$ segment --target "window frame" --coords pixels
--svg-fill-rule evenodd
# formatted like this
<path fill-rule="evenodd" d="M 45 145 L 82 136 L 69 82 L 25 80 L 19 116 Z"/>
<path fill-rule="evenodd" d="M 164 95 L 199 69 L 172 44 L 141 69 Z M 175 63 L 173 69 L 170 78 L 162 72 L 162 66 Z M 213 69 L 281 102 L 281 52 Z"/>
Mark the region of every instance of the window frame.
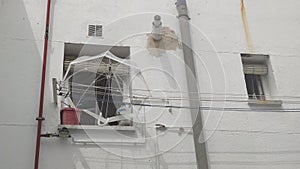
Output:
<path fill-rule="evenodd" d="M 241 53 L 242 67 L 243 67 L 244 81 L 246 88 L 248 99 L 251 100 L 263 101 L 267 100 L 267 95 L 269 92 L 269 87 L 267 83 L 267 78 L 269 75 L 269 70 L 268 72 L 269 66 L 268 62 L 269 60 L 269 55 L 255 54 L 253 54 Z M 246 71 L 245 67 L 248 66 L 249 68 L 249 64 L 253 66 L 253 73 Z M 263 67 L 265 66 L 267 67 L 265 71 L 261 71 L 262 67 Z M 259 71 L 254 70 L 257 68 Z"/>

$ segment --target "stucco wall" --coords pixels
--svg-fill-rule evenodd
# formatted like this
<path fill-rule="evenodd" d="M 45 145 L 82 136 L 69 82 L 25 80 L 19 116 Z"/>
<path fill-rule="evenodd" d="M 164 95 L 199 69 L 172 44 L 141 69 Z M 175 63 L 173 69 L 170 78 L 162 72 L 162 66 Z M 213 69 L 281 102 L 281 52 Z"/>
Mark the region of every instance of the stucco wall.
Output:
<path fill-rule="evenodd" d="M 202 98 L 212 99 L 210 93 L 220 93 L 224 95 L 215 96 L 214 99 L 231 99 L 232 94 L 238 94 L 240 102 L 202 101 L 202 107 L 249 108 L 247 102 L 247 93 L 244 79 L 240 54 L 250 52 L 270 55 L 270 73 L 269 88 L 272 99 L 289 100 L 283 96 L 293 96 L 300 97 L 300 81 L 297 75 L 300 64 L 299 53 L 300 36 L 299 29 L 299 10 L 300 2 L 296 0 L 277 1 L 271 0 L 244 1 L 245 11 L 241 10 L 241 0 L 216 1 L 218 0 L 202 1 L 190 0 L 188 4 L 189 8 L 193 46 L 196 58 L 199 83 Z M 162 15 L 163 25 L 173 30 L 179 38 L 180 34 L 174 1 L 132 1 L 64 0 L 53 0 L 49 53 L 45 101 L 43 133 L 55 131 L 59 120 L 59 108 L 54 105 L 52 100 L 51 77 L 62 78 L 62 70 L 64 47 L 65 42 L 109 45 L 130 46 L 132 60 L 142 68 L 150 88 L 161 90 L 176 90 L 178 85 L 182 91 L 186 91 L 186 84 L 182 53 L 181 49 L 162 51 L 150 51 L 147 47 L 147 35 L 151 30 L 151 24 L 154 14 Z M 37 116 L 41 70 L 46 0 L 0 0 L 0 35 L 1 39 L 0 52 L 1 60 L 0 77 L 1 81 L 0 146 L 0 168 L 32 168 L 33 164 L 36 134 L 36 124 L 35 117 Z M 206 124 L 205 129 L 208 147 L 209 163 L 212 169 L 241 168 L 261 169 L 266 168 L 299 168 L 300 144 L 300 116 L 298 112 L 214 111 L 203 110 L 203 114 Z M 146 143 L 138 146 L 125 144 L 113 145 L 102 144 L 92 145 L 73 144 L 70 139 L 42 139 L 40 164 L 41 168 L 183 168 L 196 168 L 192 134 L 179 135 L 177 127 L 192 127 L 189 111 L 184 109 L 176 110 L 171 115 L 167 110 L 159 108 L 150 108 L 147 115 L 149 135 L 154 137 L 147 139 Z M 103 24 L 103 38 L 91 38 L 87 36 L 87 24 Z M 246 16 L 249 32 L 253 48 L 249 51 L 242 19 L 243 11 Z M 161 135 L 157 136 L 160 132 L 152 128 L 156 122 L 176 127 Z M 283 102 L 282 109 L 299 108 L 299 103 Z M 181 105 L 188 105 L 188 101 L 184 100 Z M 164 152 L 162 156 L 154 156 L 160 152 Z M 230 95 L 225 98 L 224 93 Z M 290 100 L 299 100 L 298 97 Z"/>

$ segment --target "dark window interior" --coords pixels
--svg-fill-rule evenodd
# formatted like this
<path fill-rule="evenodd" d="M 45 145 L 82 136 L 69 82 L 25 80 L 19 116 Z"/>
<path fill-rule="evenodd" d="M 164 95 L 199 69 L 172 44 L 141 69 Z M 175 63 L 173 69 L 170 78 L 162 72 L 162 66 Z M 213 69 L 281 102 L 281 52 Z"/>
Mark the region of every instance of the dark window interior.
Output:
<path fill-rule="evenodd" d="M 98 113 L 97 109 L 101 111 L 104 118 L 112 117 L 116 115 L 116 111 L 121 105 L 123 100 L 122 91 L 124 78 L 129 78 L 127 77 L 122 77 L 114 75 L 113 72 L 98 72 L 95 76 L 95 73 L 87 72 L 82 71 L 78 73 L 73 77 L 69 79 L 70 83 L 78 83 L 86 85 L 89 85 L 95 82 L 95 87 L 88 89 L 85 87 L 76 86 L 76 90 L 70 93 L 71 98 L 77 107 L 83 109 L 87 109 L 93 112 Z M 81 44 L 65 43 L 64 63 L 63 70 L 64 74 L 65 74 L 70 62 L 81 56 L 94 56 L 108 50 L 118 57 L 125 59 L 125 58 L 129 58 L 130 52 L 130 48 L 125 46 L 114 46 L 92 45 Z M 97 124 L 97 120 L 87 114 L 81 114 L 80 121 L 80 125 L 93 125 Z M 112 122 L 108 125 L 118 125 L 119 122 Z M 75 92 L 77 91 L 84 91 L 87 90 L 83 97 L 81 92 Z M 70 70 L 71 75 L 76 70 Z M 108 63 L 107 59 L 104 61 Z"/>
<path fill-rule="evenodd" d="M 245 74 L 245 77 L 247 89 L 249 99 L 265 100 L 263 99 L 265 99 L 263 87 L 260 75 L 249 74 Z"/>
<path fill-rule="evenodd" d="M 104 118 L 106 118 L 111 117 L 116 115 L 116 110 L 121 106 L 123 99 L 122 92 L 118 90 L 113 90 L 120 87 L 120 88 L 124 87 L 121 80 L 116 81 L 116 77 L 112 74 L 103 73 L 99 73 L 97 76 L 95 86 L 99 88 L 96 88 L 96 95 L 98 107 Z M 108 124 L 111 125 L 118 125 L 118 122 L 112 122 Z"/>

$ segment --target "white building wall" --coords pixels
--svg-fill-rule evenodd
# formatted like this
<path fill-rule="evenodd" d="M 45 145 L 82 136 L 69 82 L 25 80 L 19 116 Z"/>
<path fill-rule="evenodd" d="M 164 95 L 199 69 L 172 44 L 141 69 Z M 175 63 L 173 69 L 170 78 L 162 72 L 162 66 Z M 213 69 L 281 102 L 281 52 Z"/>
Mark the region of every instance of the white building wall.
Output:
<path fill-rule="evenodd" d="M 52 100 L 51 77 L 61 78 L 65 42 L 109 45 L 130 46 L 133 61 L 139 66 L 145 69 L 145 75 L 150 88 L 165 90 L 176 88 L 168 76 L 157 69 L 164 70 L 176 79 L 181 89 L 186 92 L 185 70 L 181 62 L 183 57 L 180 47 L 175 51 L 169 50 L 159 56 L 154 56 L 147 48 L 147 35 L 151 30 L 151 22 L 155 14 L 161 14 L 164 26 L 171 28 L 179 38 L 180 36 L 175 1 L 127 1 L 67 0 L 63 1 L 53 0 L 49 53 L 44 114 L 43 132 L 55 132 L 59 119 L 58 114 L 59 108 L 54 105 Z M 0 48 L 1 66 L 0 70 L 1 88 L 0 139 L 0 168 L 33 168 L 36 133 L 36 129 L 39 97 L 46 1 L 37 0 L 0 0 Z M 215 111 L 202 111 L 205 118 L 209 161 L 211 169 L 244 168 L 258 169 L 269 168 L 299 168 L 300 116 L 298 112 Z M 173 115 L 164 112 L 160 117 L 162 109 L 152 108 L 147 115 L 147 120 L 157 119 L 147 125 L 149 135 L 156 136 L 157 131 L 152 127 L 156 123 L 175 126 L 175 128 L 158 137 L 150 138 L 142 145 L 78 145 L 64 139 L 43 138 L 41 146 L 40 168 L 143 168 L 196 168 L 194 149 L 192 135 L 179 135 L 176 127 L 188 127 L 192 126 L 188 110 L 175 110 Z M 216 93 L 241 94 L 240 100 L 247 101 L 245 85 L 240 54 L 250 52 L 247 47 L 242 19 L 241 0 L 216 1 L 218 0 L 202 1 L 190 0 L 188 4 L 191 21 L 192 40 L 196 58 L 200 90 L 203 98 L 208 97 L 203 93 Z M 300 3 L 296 0 L 276 1 L 272 0 L 254 1 L 245 0 L 245 9 L 254 53 L 270 55 L 271 78 L 269 86 L 273 99 L 287 100 L 280 96 L 293 96 L 300 97 L 300 81 L 297 75 L 300 63 L 299 55 L 300 33 L 296 30 L 300 27 L 298 19 Z M 88 24 L 104 24 L 104 38 L 90 38 L 86 37 Z M 201 106 L 249 108 L 247 102 L 203 102 Z M 299 103 L 295 104 L 283 102 L 283 109 L 299 108 Z M 159 152 L 165 152 L 160 156 L 154 156 Z M 188 105 L 185 100 L 182 105 Z"/>

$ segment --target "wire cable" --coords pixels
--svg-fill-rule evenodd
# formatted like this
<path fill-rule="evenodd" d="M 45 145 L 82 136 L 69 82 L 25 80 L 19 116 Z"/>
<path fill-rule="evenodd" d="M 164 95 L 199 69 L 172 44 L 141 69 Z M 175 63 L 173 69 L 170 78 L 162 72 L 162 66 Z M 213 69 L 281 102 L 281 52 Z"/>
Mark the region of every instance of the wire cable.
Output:
<path fill-rule="evenodd" d="M 279 109 L 263 108 L 245 108 L 227 107 L 222 107 L 204 106 L 197 107 L 183 106 L 164 105 L 155 104 L 139 103 L 120 102 L 103 100 L 99 99 L 96 99 L 98 101 L 107 102 L 117 104 L 119 103 L 124 104 L 138 106 L 150 107 L 159 108 L 167 108 L 186 109 L 195 109 L 208 110 L 223 111 L 227 111 L 250 112 L 299 112 L 300 114 L 300 107 L 298 108 L 292 108 L 286 109 L 288 108 L 283 109 Z M 95 100 L 94 99 L 90 99 L 93 100 Z"/>

